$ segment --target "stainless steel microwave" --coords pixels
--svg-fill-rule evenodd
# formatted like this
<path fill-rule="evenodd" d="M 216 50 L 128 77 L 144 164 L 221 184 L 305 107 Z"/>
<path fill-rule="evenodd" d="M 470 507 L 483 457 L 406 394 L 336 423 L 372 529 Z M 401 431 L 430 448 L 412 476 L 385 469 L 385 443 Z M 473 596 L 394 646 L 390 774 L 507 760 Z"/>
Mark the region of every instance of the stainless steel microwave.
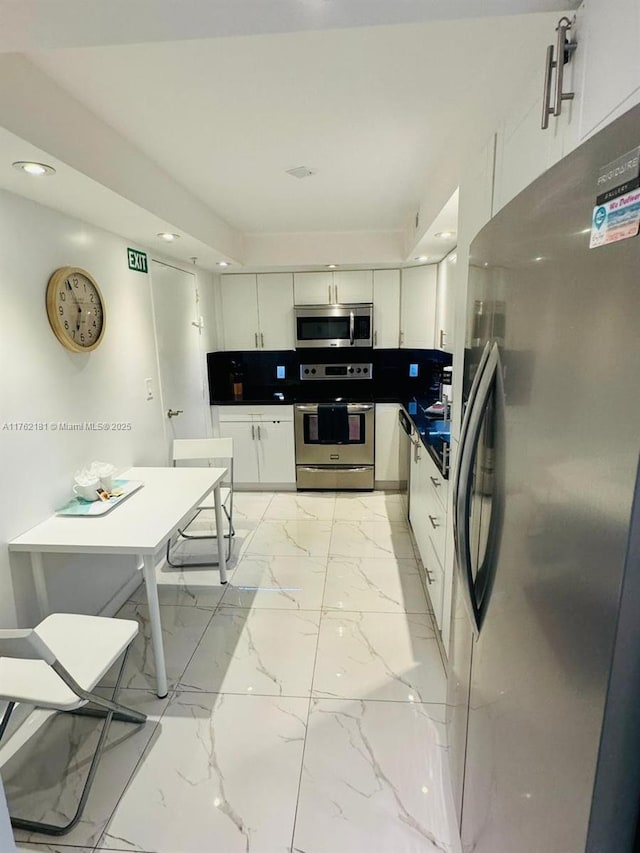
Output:
<path fill-rule="evenodd" d="M 373 305 L 369 303 L 350 304 L 295 306 L 295 330 L 296 348 L 372 347 L 373 337 Z"/>

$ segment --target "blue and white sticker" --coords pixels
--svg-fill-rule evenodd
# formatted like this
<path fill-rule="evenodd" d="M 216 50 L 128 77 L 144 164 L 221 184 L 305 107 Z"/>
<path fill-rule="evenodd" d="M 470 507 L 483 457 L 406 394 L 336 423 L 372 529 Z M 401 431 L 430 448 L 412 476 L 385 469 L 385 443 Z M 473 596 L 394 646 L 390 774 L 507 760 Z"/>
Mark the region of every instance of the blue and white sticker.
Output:
<path fill-rule="evenodd" d="M 619 197 L 604 204 L 596 206 L 593 211 L 590 244 L 590 249 L 616 242 L 636 236 L 640 229 L 640 189 Z"/>

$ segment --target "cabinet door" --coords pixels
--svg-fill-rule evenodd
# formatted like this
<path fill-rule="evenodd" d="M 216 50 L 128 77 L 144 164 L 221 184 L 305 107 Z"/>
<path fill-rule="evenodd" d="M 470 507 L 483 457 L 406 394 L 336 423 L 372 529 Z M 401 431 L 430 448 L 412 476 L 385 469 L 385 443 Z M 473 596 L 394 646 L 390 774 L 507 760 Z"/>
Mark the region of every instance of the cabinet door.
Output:
<path fill-rule="evenodd" d="M 234 460 L 234 484 L 259 484 L 258 449 L 258 442 L 256 429 L 254 424 L 247 422 L 226 422 L 220 421 L 220 436 L 233 438 Z"/>
<path fill-rule="evenodd" d="M 401 289 L 401 348 L 422 348 L 431 349 L 435 348 L 435 316 L 437 268 L 436 264 L 409 268 L 402 270 Z"/>
<path fill-rule="evenodd" d="M 369 270 L 361 270 L 359 271 L 338 271 L 334 272 L 334 295 L 338 303 L 371 303 L 373 300 L 373 271 Z"/>
<path fill-rule="evenodd" d="M 435 343 L 437 348 L 447 352 L 453 352 L 454 338 L 454 281 L 457 259 L 457 250 L 453 250 L 438 266 L 437 281 L 436 319 L 436 338 Z"/>
<path fill-rule="evenodd" d="M 296 479 L 295 472 L 295 446 L 293 421 L 263 421 L 256 425 L 259 437 L 258 446 L 260 477 L 260 482 L 268 484 L 294 484 Z"/>
<path fill-rule="evenodd" d="M 399 344 L 400 320 L 400 270 L 376 270 L 373 274 L 373 314 L 374 348 L 397 348 Z"/>
<path fill-rule="evenodd" d="M 408 446 L 409 440 L 400 426 L 398 418 L 398 411 L 400 407 L 398 404 L 376 404 L 375 413 L 375 476 L 376 482 L 385 483 L 395 483 L 407 481 L 407 467 L 409 451 Z"/>
<path fill-rule="evenodd" d="M 294 303 L 297 305 L 331 304 L 334 300 L 333 275 L 332 271 L 312 272 L 294 273 L 293 277 L 294 283 Z"/>
<path fill-rule="evenodd" d="M 252 274 L 236 274 L 221 276 L 221 293 L 223 324 L 224 344 L 225 350 L 254 350 L 259 348 L 259 339 L 258 308 L 256 284 L 256 276 Z"/>
<path fill-rule="evenodd" d="M 257 288 L 260 335 L 260 347 L 269 350 L 286 350 L 294 348 L 293 277 L 291 273 L 275 273 L 271 274 L 258 274 L 257 279 Z"/>
<path fill-rule="evenodd" d="M 638 53 L 640 46 L 640 4 L 635 0 L 594 0 L 583 5 L 578 16 L 578 48 L 575 54 L 575 60 L 584 64 L 580 136 L 583 140 L 602 128 L 640 101 L 640 64 L 638 60 Z"/>

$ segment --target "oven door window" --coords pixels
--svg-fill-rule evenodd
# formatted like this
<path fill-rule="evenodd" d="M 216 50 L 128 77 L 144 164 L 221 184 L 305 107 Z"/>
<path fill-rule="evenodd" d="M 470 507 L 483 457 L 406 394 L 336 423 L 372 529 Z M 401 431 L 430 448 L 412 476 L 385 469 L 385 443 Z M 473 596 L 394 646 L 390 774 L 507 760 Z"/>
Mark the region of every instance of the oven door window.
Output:
<path fill-rule="evenodd" d="M 331 429 L 323 431 L 319 429 L 319 419 L 317 414 L 304 414 L 304 443 L 308 445 L 337 444 L 364 444 L 366 441 L 366 426 L 364 413 L 358 413 L 354 414 L 348 414 L 348 441 L 336 441 L 334 432 Z"/>

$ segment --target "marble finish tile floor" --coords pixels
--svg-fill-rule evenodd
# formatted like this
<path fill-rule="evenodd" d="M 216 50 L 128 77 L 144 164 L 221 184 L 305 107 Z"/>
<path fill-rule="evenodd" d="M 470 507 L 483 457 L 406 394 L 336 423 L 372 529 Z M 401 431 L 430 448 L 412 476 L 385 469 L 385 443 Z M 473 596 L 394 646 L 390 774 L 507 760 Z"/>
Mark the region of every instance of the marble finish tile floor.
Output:
<path fill-rule="evenodd" d="M 83 818 L 72 833 L 57 840 L 18 832 L 18 850 L 33 853 L 88 853 L 92 851 L 135 851 L 139 853 L 426 853 L 459 853 L 447 781 L 445 718 L 445 676 L 431 611 L 406 519 L 406 504 L 401 494 L 298 493 L 235 493 L 236 536 L 226 589 L 220 585 L 216 569 L 157 569 L 170 692 L 164 701 L 153 696 L 154 674 L 144 590 L 139 588 L 118 615 L 139 620 L 141 628 L 128 665 L 122 699 L 150 715 L 143 728 L 116 723 Z M 78 792 L 96 734 L 95 720 L 55 718 L 0 768 L 11 805 L 24 814 L 54 818 L 66 815 Z"/>

